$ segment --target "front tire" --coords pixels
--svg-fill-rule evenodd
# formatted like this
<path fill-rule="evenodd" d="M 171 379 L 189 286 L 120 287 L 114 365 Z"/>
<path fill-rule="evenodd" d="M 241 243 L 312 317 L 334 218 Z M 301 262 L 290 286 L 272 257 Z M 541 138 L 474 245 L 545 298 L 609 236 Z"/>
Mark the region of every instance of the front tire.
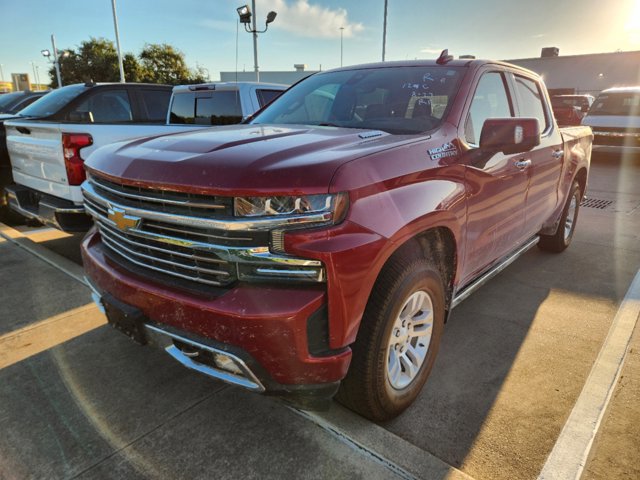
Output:
<path fill-rule="evenodd" d="M 541 235 L 538 245 L 541 250 L 557 253 L 564 251 L 571 243 L 575 230 L 582 197 L 582 193 L 578 182 L 574 182 L 571 189 L 565 206 L 563 210 L 557 231 L 554 235 Z"/>
<path fill-rule="evenodd" d="M 443 284 L 439 270 L 424 259 L 398 259 L 393 259 L 383 269 L 375 285 L 364 313 L 357 341 L 352 347 L 353 355 L 349 371 L 341 386 L 336 398 L 339 402 L 367 418 L 377 421 L 389 420 L 403 412 L 415 399 L 422 389 L 433 366 L 437 354 L 444 323 L 445 305 Z"/>

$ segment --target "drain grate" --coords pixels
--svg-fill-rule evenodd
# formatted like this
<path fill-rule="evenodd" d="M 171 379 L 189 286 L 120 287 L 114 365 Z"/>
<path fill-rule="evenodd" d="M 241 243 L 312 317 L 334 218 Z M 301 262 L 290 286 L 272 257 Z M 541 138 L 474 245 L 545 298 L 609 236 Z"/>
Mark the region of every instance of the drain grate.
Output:
<path fill-rule="evenodd" d="M 593 198 L 584 198 L 581 203 L 581 207 L 587 208 L 604 209 L 609 206 L 615 202 L 612 200 L 608 200 Z"/>

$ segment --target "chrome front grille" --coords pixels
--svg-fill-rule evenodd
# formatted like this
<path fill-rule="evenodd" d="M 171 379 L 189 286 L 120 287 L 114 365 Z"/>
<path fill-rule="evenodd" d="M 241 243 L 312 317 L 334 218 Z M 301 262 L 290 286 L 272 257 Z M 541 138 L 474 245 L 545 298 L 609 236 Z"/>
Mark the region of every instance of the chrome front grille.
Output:
<path fill-rule="evenodd" d="M 170 192 L 159 194 L 160 190 L 149 190 L 117 184 L 92 176 L 82 186 L 86 211 L 94 218 L 107 253 L 114 254 L 138 268 L 202 284 L 225 287 L 239 280 L 269 280 L 324 281 L 324 270 L 320 261 L 273 254 L 269 250 L 270 228 L 282 226 L 260 220 L 253 222 L 235 219 L 229 215 L 232 198 L 195 196 Z"/>
<path fill-rule="evenodd" d="M 231 197 L 207 196 L 176 192 L 170 192 L 158 189 L 147 189 L 114 183 L 100 177 L 92 176 L 90 180 L 94 188 L 106 198 L 111 198 L 125 205 L 145 209 L 161 209 L 165 212 L 190 216 L 197 215 L 207 215 L 214 214 L 221 217 L 232 217 L 233 202 Z"/>

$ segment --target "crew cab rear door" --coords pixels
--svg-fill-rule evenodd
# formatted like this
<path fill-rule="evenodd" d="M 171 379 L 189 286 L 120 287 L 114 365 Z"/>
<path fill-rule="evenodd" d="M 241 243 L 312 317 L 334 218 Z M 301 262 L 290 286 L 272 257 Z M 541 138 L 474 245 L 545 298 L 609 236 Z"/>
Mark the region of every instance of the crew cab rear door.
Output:
<path fill-rule="evenodd" d="M 467 201 L 468 209 L 463 284 L 485 269 L 495 261 L 510 252 L 525 239 L 525 205 L 529 179 L 526 171 L 519 162 L 521 155 L 508 155 L 501 153 L 483 153 L 478 147 L 483 124 L 489 118 L 515 117 L 514 103 L 507 85 L 506 73 L 498 70 L 484 70 L 477 79 L 474 94 L 463 115 L 461 129 L 461 143 L 467 146 L 465 182 L 468 186 Z"/>

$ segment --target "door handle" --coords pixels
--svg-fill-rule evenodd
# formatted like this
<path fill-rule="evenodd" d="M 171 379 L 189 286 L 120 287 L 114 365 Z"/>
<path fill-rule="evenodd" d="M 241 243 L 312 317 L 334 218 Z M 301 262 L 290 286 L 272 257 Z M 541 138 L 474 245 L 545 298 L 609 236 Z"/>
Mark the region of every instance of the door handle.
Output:
<path fill-rule="evenodd" d="M 515 167 L 521 170 L 523 170 L 529 167 L 531 164 L 532 163 L 530 159 L 521 159 L 514 162 Z"/>
<path fill-rule="evenodd" d="M 552 157 L 556 159 L 561 159 L 564 155 L 564 151 L 562 150 L 556 150 L 551 153 Z"/>

